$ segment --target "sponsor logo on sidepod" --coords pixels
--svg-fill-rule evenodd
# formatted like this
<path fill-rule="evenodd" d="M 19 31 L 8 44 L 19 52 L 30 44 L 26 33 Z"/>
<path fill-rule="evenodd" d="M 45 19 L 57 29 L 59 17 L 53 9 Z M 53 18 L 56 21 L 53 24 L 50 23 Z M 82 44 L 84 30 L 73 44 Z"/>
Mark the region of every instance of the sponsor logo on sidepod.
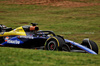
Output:
<path fill-rule="evenodd" d="M 7 43 L 18 44 L 20 44 L 20 41 L 14 40 L 8 40 Z"/>

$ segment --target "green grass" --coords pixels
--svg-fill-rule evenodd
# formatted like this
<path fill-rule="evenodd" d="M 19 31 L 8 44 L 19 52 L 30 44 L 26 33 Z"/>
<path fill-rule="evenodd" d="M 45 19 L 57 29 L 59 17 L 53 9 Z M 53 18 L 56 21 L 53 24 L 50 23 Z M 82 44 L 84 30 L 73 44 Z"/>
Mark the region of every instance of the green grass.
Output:
<path fill-rule="evenodd" d="M 63 36 L 67 39 L 70 39 L 77 42 L 81 43 L 81 41 L 85 38 L 89 38 L 97 43 L 100 49 L 100 29 L 100 6 L 90 6 L 86 7 L 70 8 L 54 7 L 50 6 L 32 5 L 16 5 L 14 4 L 10 5 L 4 4 L 0 4 L 0 24 L 3 24 L 10 27 L 15 28 L 19 26 L 25 25 L 29 25 L 31 22 L 34 23 L 38 23 L 40 28 L 40 30 L 51 30 L 55 32 L 55 33 Z M 92 66 L 99 66 L 100 64 L 100 54 L 97 55 L 88 54 L 80 53 L 65 52 L 49 51 L 36 50 L 26 49 L 14 48 L 0 47 L 0 65 L 3 66 L 8 66 L 12 65 L 17 66 L 21 65 L 24 66 L 31 65 L 29 66 L 36 65 L 38 66 L 43 65 L 41 66 L 45 65 L 50 66 L 56 65 L 57 66 L 74 65 L 78 66 L 77 65 L 83 66 L 81 65 L 87 66 L 91 65 Z M 98 52 L 100 53 L 100 51 Z"/>
<path fill-rule="evenodd" d="M 55 51 L 51 51 L 35 50 L 29 49 L 13 48 L 1 47 L 0 50 L 0 60 L 1 58 L 0 65 L 3 66 L 28 66 L 26 65 L 31 66 L 35 65 L 38 66 L 45 66 L 43 65 L 52 66 L 61 66 L 70 65 L 74 66 L 72 65 L 77 66 L 77 65 L 80 66 L 87 66 L 91 65 L 92 66 L 96 66 L 100 65 L 100 57 L 99 57 L 100 55 L 85 54 L 83 53 L 75 53 L 69 52 L 71 53 L 67 52 L 62 52 L 58 51 L 60 52 Z"/>

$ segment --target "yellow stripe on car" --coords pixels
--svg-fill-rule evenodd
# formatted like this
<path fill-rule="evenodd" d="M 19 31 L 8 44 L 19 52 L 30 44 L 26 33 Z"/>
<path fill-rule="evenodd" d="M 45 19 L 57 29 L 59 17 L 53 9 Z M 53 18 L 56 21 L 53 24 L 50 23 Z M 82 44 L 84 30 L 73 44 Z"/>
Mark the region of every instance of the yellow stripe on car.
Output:
<path fill-rule="evenodd" d="M 3 31 L 0 35 L 0 37 L 5 36 L 6 36 L 19 35 L 26 36 L 26 34 L 23 28 L 21 27 L 19 27 L 13 30 L 8 32 L 4 32 L 3 34 Z"/>

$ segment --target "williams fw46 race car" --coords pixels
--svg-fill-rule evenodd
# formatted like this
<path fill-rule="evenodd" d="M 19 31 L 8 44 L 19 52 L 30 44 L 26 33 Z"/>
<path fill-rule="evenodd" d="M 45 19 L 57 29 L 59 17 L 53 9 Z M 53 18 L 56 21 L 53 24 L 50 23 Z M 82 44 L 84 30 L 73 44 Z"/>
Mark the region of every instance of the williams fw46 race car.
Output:
<path fill-rule="evenodd" d="M 15 47 L 27 48 L 34 49 L 39 49 L 48 50 L 55 51 L 53 50 L 62 51 L 76 52 L 80 52 L 94 54 L 98 54 L 98 47 L 96 43 L 95 42 L 88 39 L 84 39 L 81 44 L 75 42 L 67 39 L 65 39 L 61 36 L 59 35 L 55 35 L 55 33 L 51 31 L 39 31 L 39 26 L 38 28 L 36 23 L 32 23 L 31 22 L 32 26 L 28 25 L 19 27 L 15 29 L 10 28 L 5 26 L 1 24 L 0 27 L 0 46 Z"/>

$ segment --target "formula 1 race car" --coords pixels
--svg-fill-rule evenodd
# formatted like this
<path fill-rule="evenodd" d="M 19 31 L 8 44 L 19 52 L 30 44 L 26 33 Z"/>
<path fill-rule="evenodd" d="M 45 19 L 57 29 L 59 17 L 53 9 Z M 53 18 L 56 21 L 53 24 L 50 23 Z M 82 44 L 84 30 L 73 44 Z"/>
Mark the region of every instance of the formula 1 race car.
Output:
<path fill-rule="evenodd" d="M 27 26 L 22 26 L 15 29 L 14 29 L 7 27 L 6 26 L 1 24 L 0 27 L 0 46 L 15 47 L 27 48 L 34 49 L 41 49 L 54 51 L 55 50 L 64 51 L 77 52 L 81 52 L 94 54 L 98 54 L 98 47 L 96 43 L 95 42 L 88 39 L 84 39 L 81 44 L 77 43 L 67 39 L 65 39 L 61 36 L 59 35 L 55 35 L 55 33 L 51 31 L 45 31 L 39 30 L 39 27 L 35 26 L 38 24 L 34 23 L 30 23 L 32 24 L 32 26 L 26 25 Z"/>

